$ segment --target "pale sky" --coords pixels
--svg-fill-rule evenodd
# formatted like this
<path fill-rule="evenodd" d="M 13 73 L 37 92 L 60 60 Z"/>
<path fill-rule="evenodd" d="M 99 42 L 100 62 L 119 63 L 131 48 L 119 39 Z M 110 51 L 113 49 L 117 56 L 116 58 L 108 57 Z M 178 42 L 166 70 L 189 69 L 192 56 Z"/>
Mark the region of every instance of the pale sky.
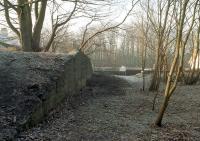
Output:
<path fill-rule="evenodd" d="M 103 6 L 93 7 L 98 9 L 98 12 L 105 13 L 110 13 L 110 16 L 105 18 L 102 22 L 112 21 L 114 24 L 114 22 L 118 23 L 122 21 L 128 11 L 131 7 L 131 0 L 113 0 L 113 3 L 117 3 L 111 6 L 113 7 L 101 7 Z M 79 18 L 71 20 L 70 24 L 70 28 L 72 31 L 79 32 L 81 27 L 85 27 L 85 25 L 91 20 L 86 18 L 82 17 L 84 18 Z M 69 9 L 70 12 L 73 8 L 73 4 L 65 3 L 67 4 L 63 4 L 61 7 L 62 12 L 66 12 L 66 9 Z M 46 16 L 46 21 L 50 21 L 50 16 L 49 11 Z M 50 26 L 49 24 L 51 23 L 47 22 L 45 24 L 46 27 Z M 129 21 L 130 21 L 130 18 L 126 20 Z"/>
<path fill-rule="evenodd" d="M 114 23 L 118 23 L 122 21 L 128 11 L 131 7 L 131 1 L 133 0 L 112 0 L 113 3 L 116 3 L 110 7 L 105 7 L 107 6 L 102 7 L 100 6 L 94 8 L 98 9 L 97 12 L 106 13 L 110 13 L 109 17 L 107 17 L 101 22 L 107 23 L 105 22 L 112 21 L 113 25 Z M 76 18 L 78 19 L 71 20 L 70 23 L 70 30 L 74 32 L 80 32 L 80 28 L 85 26 L 90 20 L 89 20 L 86 18 Z M 60 13 L 66 13 L 66 11 L 71 11 L 73 8 L 73 3 L 65 2 L 65 4 L 62 4 L 60 8 Z M 47 10 L 46 17 L 44 25 L 45 28 L 50 28 L 51 30 L 51 24 L 49 8 Z M 0 14 L 0 20 L 4 19 L 4 16 L 2 11 Z M 134 18 L 130 16 L 129 20 L 128 18 L 127 21 L 128 22 L 129 22 Z M 0 28 L 4 26 L 1 25 L 2 22 L 0 24 Z M 136 12 L 138 8 L 136 6 Z"/>

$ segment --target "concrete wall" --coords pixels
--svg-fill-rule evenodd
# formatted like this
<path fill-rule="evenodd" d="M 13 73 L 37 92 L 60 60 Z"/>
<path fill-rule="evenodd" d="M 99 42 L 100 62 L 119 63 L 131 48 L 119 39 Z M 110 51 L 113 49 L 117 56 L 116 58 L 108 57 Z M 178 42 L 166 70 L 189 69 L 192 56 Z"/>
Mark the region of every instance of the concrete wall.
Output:
<path fill-rule="evenodd" d="M 86 84 L 86 80 L 89 79 L 92 74 L 92 69 L 91 64 L 89 58 L 80 52 L 73 52 L 69 54 L 61 54 L 41 53 L 7 52 L 0 52 L 0 140 L 6 139 L 10 139 L 14 138 L 18 131 L 28 128 L 34 125 L 43 120 L 44 117 L 54 108 L 66 98 L 69 98 L 80 91 Z"/>

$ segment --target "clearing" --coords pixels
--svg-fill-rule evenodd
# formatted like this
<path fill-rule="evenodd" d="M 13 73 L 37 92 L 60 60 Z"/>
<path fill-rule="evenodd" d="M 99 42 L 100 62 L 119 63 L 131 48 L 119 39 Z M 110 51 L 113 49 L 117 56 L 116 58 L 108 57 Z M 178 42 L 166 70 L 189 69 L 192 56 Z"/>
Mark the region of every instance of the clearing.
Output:
<path fill-rule="evenodd" d="M 157 98 L 155 111 L 152 111 L 152 103 L 155 93 L 141 92 L 141 86 L 142 80 L 136 76 L 111 76 L 96 74 L 88 81 L 87 87 L 81 91 L 79 95 L 70 99 L 66 99 L 64 103 L 54 110 L 50 116 L 42 123 L 40 125 L 20 134 L 16 141 L 51 141 L 49 140 L 56 141 L 169 141 L 200 141 L 200 122 L 199 118 L 200 112 L 200 85 L 190 86 L 179 86 L 172 97 L 167 110 L 164 116 L 162 128 L 154 127 L 153 123 L 157 115 L 158 110 L 163 97 L 161 92 Z M 147 75 L 147 83 L 149 79 Z"/>

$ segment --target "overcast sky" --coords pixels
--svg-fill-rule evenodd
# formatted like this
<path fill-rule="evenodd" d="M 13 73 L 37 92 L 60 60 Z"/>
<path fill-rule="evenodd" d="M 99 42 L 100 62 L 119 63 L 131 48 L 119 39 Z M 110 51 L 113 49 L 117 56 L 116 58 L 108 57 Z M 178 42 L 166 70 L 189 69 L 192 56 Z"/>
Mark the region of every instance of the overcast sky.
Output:
<path fill-rule="evenodd" d="M 98 12 L 109 13 L 110 13 L 110 16 L 105 18 L 102 22 L 106 23 L 108 21 L 112 21 L 112 23 L 118 22 L 118 23 L 122 21 L 128 11 L 131 7 L 131 0 L 114 0 L 111 2 L 115 3 L 110 7 L 105 7 L 107 6 L 101 7 L 102 6 L 97 7 L 98 11 Z M 78 19 L 71 20 L 70 25 L 70 30 L 74 32 L 79 32 L 81 27 L 85 27 L 85 25 L 91 20 L 89 20 L 85 18 L 76 18 Z M 66 13 L 66 11 L 71 11 L 73 8 L 74 3 L 65 2 L 64 4 L 63 2 L 60 8 L 60 13 Z M 46 17 L 44 27 L 47 28 L 51 28 L 51 24 L 49 8 L 48 8 L 46 13 Z M 2 11 L 0 14 L 0 18 L 1 20 L 4 19 L 4 15 Z M 2 26 L 6 23 L 0 22 L 0 27 L 4 27 Z M 126 20 L 130 22 L 133 17 L 130 17 L 130 18 Z M 136 10 L 137 12 L 137 7 Z"/>
<path fill-rule="evenodd" d="M 99 10 L 97 11 L 100 13 L 107 13 L 111 14 L 109 16 L 104 18 L 102 22 L 112 21 L 114 24 L 114 22 L 118 23 L 122 21 L 128 11 L 131 7 L 131 0 L 113 0 L 113 5 L 109 7 L 110 6 L 101 6 L 93 7 Z M 76 18 L 78 19 L 71 20 L 70 24 L 70 28 L 72 31 L 79 32 L 81 27 L 85 27 L 85 26 L 90 20 L 91 19 L 83 18 Z M 60 9 L 64 12 L 72 10 L 74 5 L 73 3 L 69 4 L 70 3 L 66 3 L 62 5 Z M 45 21 L 49 21 L 50 17 L 50 13 L 48 11 L 47 13 L 46 18 L 47 20 Z M 46 27 L 50 26 L 49 24 L 51 23 L 47 22 L 45 24 Z M 126 20 L 129 21 L 130 21 L 131 18 L 130 18 Z M 93 23 L 96 24 L 98 23 Z"/>

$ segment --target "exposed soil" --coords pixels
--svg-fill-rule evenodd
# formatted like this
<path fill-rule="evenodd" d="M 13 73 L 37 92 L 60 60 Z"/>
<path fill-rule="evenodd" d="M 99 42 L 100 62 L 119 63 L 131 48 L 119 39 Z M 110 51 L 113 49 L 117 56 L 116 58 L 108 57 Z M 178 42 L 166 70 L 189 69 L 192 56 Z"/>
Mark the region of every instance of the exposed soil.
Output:
<path fill-rule="evenodd" d="M 157 99 L 155 111 L 152 111 L 152 102 L 154 97 L 154 93 L 142 92 L 141 89 L 141 79 L 135 76 L 125 77 L 116 77 L 101 75 L 94 75 L 88 83 L 87 87 L 81 91 L 80 95 L 73 98 L 73 100 L 66 100 L 59 108 L 55 109 L 45 122 L 41 123 L 40 125 L 20 134 L 16 140 L 21 141 L 97 141 L 200 141 L 200 85 L 192 86 L 179 86 L 172 97 L 168 108 L 163 120 L 163 127 L 159 128 L 152 125 L 157 114 L 162 97 L 162 91 L 159 95 Z"/>

